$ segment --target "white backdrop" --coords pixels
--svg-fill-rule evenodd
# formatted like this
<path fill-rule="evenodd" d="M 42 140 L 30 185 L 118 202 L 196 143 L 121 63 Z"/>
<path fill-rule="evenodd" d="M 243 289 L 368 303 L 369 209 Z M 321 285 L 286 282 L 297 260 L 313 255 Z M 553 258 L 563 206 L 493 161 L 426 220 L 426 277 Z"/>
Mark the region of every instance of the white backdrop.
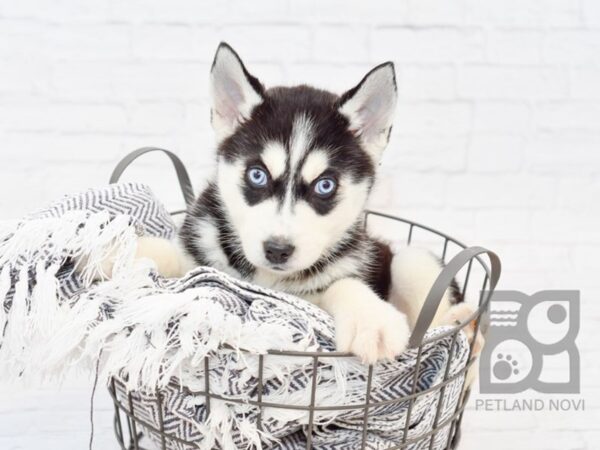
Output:
<path fill-rule="evenodd" d="M 383 160 L 381 181 L 372 201 L 373 206 L 424 222 L 471 243 L 485 245 L 499 252 L 505 266 L 501 287 L 529 292 L 553 288 L 582 289 L 583 319 L 578 343 L 582 353 L 582 394 L 586 401 L 587 413 L 467 412 L 462 449 L 597 449 L 600 441 L 600 357 L 595 330 L 599 325 L 600 179 L 600 1 L 596 0 L 490 0 L 290 1 L 99 0 L 0 0 L 0 219 L 14 218 L 63 193 L 104 183 L 118 158 L 140 145 L 159 145 L 177 151 L 190 167 L 198 188 L 210 173 L 214 148 L 207 101 L 208 68 L 219 40 L 227 40 L 242 55 L 251 71 L 267 84 L 307 82 L 339 92 L 353 86 L 372 65 L 390 59 L 395 60 L 401 97 L 392 140 Z M 81 449 L 87 446 L 89 379 L 81 376 L 67 390 L 0 387 L 0 449 Z M 172 173 L 163 159 L 150 157 L 128 176 L 149 182 L 170 205 L 178 202 Z M 97 449 L 116 449 L 111 433 L 109 403 L 101 393 L 96 421 Z"/>

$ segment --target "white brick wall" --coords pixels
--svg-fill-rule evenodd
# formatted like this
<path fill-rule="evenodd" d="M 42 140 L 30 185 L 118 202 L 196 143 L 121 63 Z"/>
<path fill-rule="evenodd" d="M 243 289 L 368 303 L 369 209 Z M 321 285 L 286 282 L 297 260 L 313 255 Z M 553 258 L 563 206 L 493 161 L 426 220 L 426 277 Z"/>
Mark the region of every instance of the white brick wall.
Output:
<path fill-rule="evenodd" d="M 462 449 L 596 449 L 600 440 L 600 370 L 595 329 L 600 325 L 598 258 L 600 247 L 600 6 L 599 0 L 384 0 L 375 2 L 270 0 L 258 2 L 241 1 L 142 0 L 0 0 L 0 218 L 16 217 L 62 193 L 105 182 L 118 157 L 141 145 L 162 145 L 177 151 L 192 169 L 198 186 L 210 173 L 214 147 L 208 121 L 207 89 L 208 69 L 218 41 L 225 39 L 238 49 L 252 71 L 268 84 L 306 82 L 339 91 L 353 86 L 372 65 L 392 58 L 397 64 L 400 100 L 393 138 L 384 158 L 381 181 L 372 204 L 446 230 L 470 243 L 486 245 L 498 251 L 505 265 L 502 287 L 532 292 L 549 288 L 582 288 L 583 320 L 579 341 L 582 352 L 582 393 L 587 402 L 587 413 L 467 412 Z M 0 387 L 0 449 L 83 449 L 87 442 L 89 380 L 81 379 L 65 390 Z M 179 201 L 172 176 L 163 159 L 150 157 L 129 175 L 150 182 L 171 205 Z M 100 394 L 97 418 L 97 448 L 116 448 L 110 432 L 110 410 L 106 397 Z"/>

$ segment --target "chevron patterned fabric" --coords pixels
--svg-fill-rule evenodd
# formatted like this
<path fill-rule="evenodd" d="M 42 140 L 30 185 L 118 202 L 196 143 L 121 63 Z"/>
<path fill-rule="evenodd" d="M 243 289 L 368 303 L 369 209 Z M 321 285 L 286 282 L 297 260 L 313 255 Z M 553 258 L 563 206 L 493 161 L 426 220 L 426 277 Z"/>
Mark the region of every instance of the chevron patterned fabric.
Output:
<path fill-rule="evenodd" d="M 164 429 L 167 449 L 210 449 L 265 448 L 283 450 L 304 449 L 309 438 L 315 450 L 358 449 L 364 441 L 368 449 L 387 449 L 406 441 L 408 449 L 444 449 L 462 391 L 469 350 L 465 335 L 442 337 L 447 328 L 432 329 L 425 338 L 441 337 L 418 350 L 408 349 L 394 361 L 383 362 L 373 366 L 372 381 L 368 392 L 368 369 L 354 358 L 326 356 L 335 349 L 333 320 L 326 312 L 303 300 L 243 282 L 211 268 L 199 267 L 180 279 L 159 278 L 150 264 L 133 260 L 136 235 L 172 237 L 176 230 L 167 212 L 145 185 L 119 184 L 66 197 L 10 227 L 0 227 L 0 375 L 15 378 L 54 378 L 64 376 L 68 366 L 89 364 L 101 358 L 100 379 L 114 383 L 116 399 L 138 419 L 138 430 L 157 446 L 164 438 L 155 431 Z M 95 283 L 85 272 L 108 253 L 116 255 L 116 273 L 110 281 Z M 318 358 L 276 352 L 324 352 Z M 86 261 L 83 269 L 74 270 L 77 261 Z M 439 424 L 437 433 L 428 435 Z"/>

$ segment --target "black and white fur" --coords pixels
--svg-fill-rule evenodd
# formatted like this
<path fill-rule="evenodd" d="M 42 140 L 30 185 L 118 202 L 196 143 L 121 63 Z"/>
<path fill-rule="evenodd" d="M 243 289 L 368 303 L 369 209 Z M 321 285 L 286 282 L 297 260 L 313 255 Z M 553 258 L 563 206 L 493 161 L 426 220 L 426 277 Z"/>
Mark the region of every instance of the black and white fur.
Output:
<path fill-rule="evenodd" d="M 389 139 L 397 97 L 397 88 L 393 64 L 389 62 L 375 67 L 354 87 L 340 96 L 307 86 L 265 88 L 247 69 L 231 47 L 223 43 L 218 48 L 211 71 L 212 121 L 218 144 L 216 175 L 188 213 L 182 226 L 178 244 L 151 238 L 140 238 L 137 256 L 153 258 L 162 274 L 175 277 L 198 265 L 208 265 L 240 278 L 302 297 L 322 307 L 335 317 L 338 350 L 353 352 L 367 362 L 393 357 L 405 349 L 409 333 L 429 289 L 440 270 L 440 263 L 426 251 L 407 249 L 393 254 L 388 246 L 368 235 L 364 229 L 362 213 L 375 179 L 376 168 Z M 450 307 L 459 300 L 456 291 L 448 291 L 435 324 L 456 317 L 459 311 Z"/>

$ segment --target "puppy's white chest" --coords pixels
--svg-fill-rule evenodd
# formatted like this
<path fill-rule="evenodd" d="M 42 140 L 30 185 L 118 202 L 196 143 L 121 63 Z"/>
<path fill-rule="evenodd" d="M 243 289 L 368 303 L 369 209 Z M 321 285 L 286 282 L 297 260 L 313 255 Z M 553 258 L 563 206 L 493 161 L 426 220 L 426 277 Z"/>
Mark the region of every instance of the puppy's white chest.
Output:
<path fill-rule="evenodd" d="M 288 294 L 297 296 L 317 305 L 319 304 L 323 293 L 306 293 L 304 283 L 292 282 L 284 278 L 279 276 L 275 273 L 259 269 L 255 273 L 251 280 L 252 282 L 264 287 L 284 292 Z"/>

